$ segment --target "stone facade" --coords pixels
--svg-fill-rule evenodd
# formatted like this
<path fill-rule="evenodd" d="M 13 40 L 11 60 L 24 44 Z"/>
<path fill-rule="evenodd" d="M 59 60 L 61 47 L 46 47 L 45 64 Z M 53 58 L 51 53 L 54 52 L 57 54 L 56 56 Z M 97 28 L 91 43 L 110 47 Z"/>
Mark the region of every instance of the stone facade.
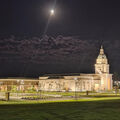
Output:
<path fill-rule="evenodd" d="M 89 74 L 67 75 L 47 75 L 40 77 L 39 78 L 39 85 L 41 86 L 40 88 L 41 90 L 50 91 L 94 91 L 99 91 L 112 90 L 113 83 L 112 82 L 112 74 L 109 73 L 109 67 L 108 60 L 105 54 L 104 55 L 104 50 L 102 46 L 101 45 L 100 53 L 97 58 L 95 66 L 95 74 Z"/>

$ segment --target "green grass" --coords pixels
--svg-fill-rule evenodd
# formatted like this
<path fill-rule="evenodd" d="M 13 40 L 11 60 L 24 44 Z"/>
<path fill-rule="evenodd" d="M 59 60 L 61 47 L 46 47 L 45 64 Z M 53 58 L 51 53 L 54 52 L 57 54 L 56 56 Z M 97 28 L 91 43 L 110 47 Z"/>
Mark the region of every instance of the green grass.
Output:
<path fill-rule="evenodd" d="M 55 95 L 69 96 L 74 96 L 75 95 L 75 92 L 58 92 L 50 91 L 52 92 L 45 91 L 40 92 L 44 95 L 45 94 L 52 95 L 50 94 Z M 99 93 L 91 91 L 90 90 L 89 95 L 94 96 L 94 95 L 97 96 L 116 96 L 116 94 L 114 93 Z M 79 96 L 84 95 L 82 96 L 86 95 L 86 92 L 76 92 L 77 95 Z M 119 92 L 117 95 L 120 96 Z"/>
<path fill-rule="evenodd" d="M 120 118 L 120 97 L 105 97 L 100 98 L 84 99 L 76 100 L 69 100 L 63 101 L 65 100 L 59 101 L 17 101 L 12 101 L 8 102 L 4 101 L 0 101 L 0 120 L 119 120 Z"/>

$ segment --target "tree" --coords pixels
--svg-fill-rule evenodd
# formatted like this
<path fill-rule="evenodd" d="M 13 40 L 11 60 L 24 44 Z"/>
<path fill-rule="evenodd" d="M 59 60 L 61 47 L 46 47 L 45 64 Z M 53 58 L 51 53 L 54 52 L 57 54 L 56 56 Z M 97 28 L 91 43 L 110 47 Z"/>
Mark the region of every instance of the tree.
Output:
<path fill-rule="evenodd" d="M 115 72 L 114 71 L 113 78 L 114 83 L 116 80 L 116 82 L 120 81 L 120 77 L 119 73 Z"/>
<path fill-rule="evenodd" d="M 113 76 L 114 86 L 116 94 L 117 94 L 118 90 L 120 86 L 119 87 L 120 75 L 116 72 L 114 72 Z"/>

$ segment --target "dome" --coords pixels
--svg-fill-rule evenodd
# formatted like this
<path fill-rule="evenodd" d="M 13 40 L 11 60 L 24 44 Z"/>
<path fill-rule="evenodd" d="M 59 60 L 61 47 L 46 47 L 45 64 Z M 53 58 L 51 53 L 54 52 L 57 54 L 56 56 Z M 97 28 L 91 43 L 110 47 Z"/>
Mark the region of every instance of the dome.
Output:
<path fill-rule="evenodd" d="M 107 59 L 106 55 L 104 54 L 99 54 L 98 58 L 96 59 Z"/>
<path fill-rule="evenodd" d="M 100 53 L 101 54 L 99 54 L 97 59 L 107 59 L 106 54 L 105 56 L 103 46 L 101 46 Z"/>

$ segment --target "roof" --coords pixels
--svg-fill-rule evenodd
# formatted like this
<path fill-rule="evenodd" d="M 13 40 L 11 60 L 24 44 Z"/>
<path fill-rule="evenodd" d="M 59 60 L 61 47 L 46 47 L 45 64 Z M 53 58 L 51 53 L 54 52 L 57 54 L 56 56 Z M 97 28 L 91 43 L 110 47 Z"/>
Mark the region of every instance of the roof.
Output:
<path fill-rule="evenodd" d="M 56 77 L 60 76 L 58 77 L 63 76 L 80 76 L 80 73 L 65 73 L 61 74 L 45 74 L 42 76 L 40 77 L 48 77 L 48 76 L 50 77 L 55 76 L 53 77 L 57 76 Z"/>
<path fill-rule="evenodd" d="M 38 80 L 38 78 L 34 78 L 24 77 L 1 77 L 0 79 L 4 79 L 9 80 L 13 79 L 13 80 L 17 79 L 20 80 L 24 79 L 22 80 Z"/>

